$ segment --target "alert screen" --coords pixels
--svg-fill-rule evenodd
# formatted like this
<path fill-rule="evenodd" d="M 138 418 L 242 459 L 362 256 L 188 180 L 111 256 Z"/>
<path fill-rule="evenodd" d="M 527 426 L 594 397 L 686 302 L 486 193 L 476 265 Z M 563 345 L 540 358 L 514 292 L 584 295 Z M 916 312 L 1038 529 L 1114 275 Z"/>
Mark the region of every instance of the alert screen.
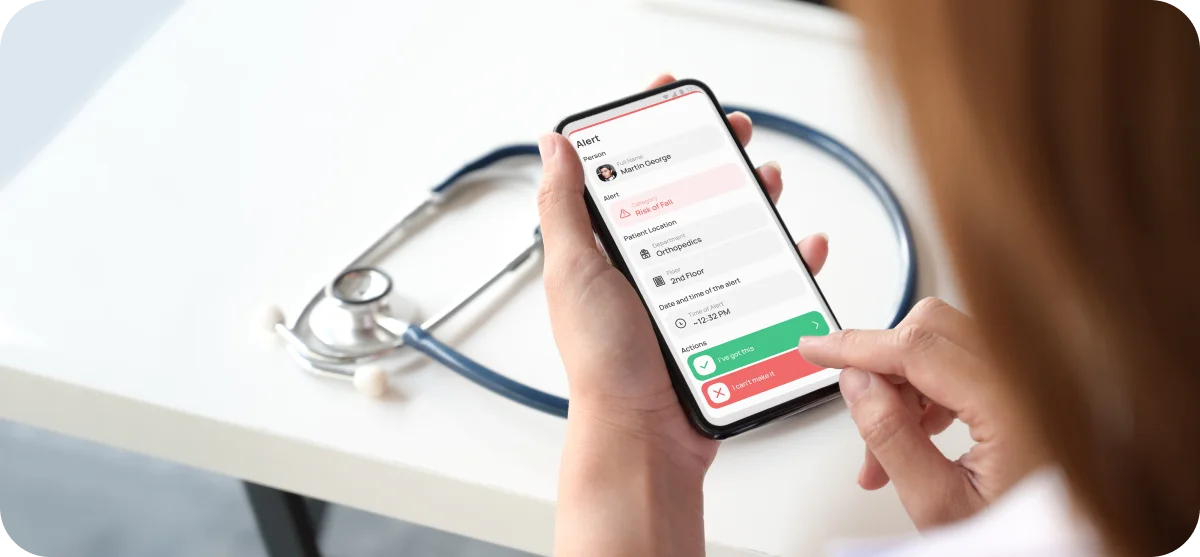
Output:
<path fill-rule="evenodd" d="M 800 357 L 796 346 L 803 335 L 827 335 L 836 324 L 727 129 L 719 109 L 699 87 L 685 86 L 571 123 L 562 131 L 574 146 L 584 166 L 588 194 L 599 209 L 656 322 L 708 421 L 723 426 L 836 382 L 838 370 L 817 368 Z"/>

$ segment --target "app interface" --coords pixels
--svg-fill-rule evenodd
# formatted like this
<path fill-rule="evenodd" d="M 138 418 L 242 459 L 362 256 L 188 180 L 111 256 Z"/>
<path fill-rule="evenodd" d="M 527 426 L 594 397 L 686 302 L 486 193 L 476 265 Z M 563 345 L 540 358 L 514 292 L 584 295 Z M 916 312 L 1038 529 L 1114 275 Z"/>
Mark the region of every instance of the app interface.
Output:
<path fill-rule="evenodd" d="M 570 123 L 563 130 L 583 162 L 588 193 L 597 206 L 700 408 L 710 422 L 722 426 L 836 382 L 838 370 L 818 368 L 801 358 L 796 347 L 801 336 L 828 334 L 835 322 L 724 124 L 723 115 L 702 89 L 685 84 L 673 90 Z"/>

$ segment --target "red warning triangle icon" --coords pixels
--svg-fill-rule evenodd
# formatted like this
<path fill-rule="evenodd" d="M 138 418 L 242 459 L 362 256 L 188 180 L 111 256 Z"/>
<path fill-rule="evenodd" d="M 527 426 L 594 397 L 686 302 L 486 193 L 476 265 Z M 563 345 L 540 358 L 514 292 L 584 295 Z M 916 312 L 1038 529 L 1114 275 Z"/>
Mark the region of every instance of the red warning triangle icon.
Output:
<path fill-rule="evenodd" d="M 621 208 L 620 215 L 619 213 L 620 218 L 626 218 L 632 215 L 626 210 Z"/>

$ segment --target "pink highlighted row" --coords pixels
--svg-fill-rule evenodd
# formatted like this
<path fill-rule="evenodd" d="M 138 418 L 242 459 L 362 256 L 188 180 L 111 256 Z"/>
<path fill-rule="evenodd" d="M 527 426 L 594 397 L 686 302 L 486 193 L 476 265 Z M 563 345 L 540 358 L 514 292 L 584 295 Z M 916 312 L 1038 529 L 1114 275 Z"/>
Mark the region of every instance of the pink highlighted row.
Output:
<path fill-rule="evenodd" d="M 671 212 L 680 208 L 733 190 L 744 185 L 746 181 L 745 173 L 737 164 L 731 163 L 702 172 L 639 194 L 631 199 L 610 205 L 609 209 L 613 220 L 620 227 L 630 226 Z"/>

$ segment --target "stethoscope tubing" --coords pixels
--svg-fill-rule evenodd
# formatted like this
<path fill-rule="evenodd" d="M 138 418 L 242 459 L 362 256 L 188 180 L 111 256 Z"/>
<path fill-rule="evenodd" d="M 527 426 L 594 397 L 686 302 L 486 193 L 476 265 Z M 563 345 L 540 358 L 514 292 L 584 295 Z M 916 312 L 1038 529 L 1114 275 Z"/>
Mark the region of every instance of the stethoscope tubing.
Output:
<path fill-rule="evenodd" d="M 406 345 L 415 349 L 465 378 L 484 388 L 508 399 L 533 409 L 563 418 L 567 418 L 568 400 L 533 388 L 492 370 L 446 345 L 418 326 L 413 325 L 404 330 L 403 337 Z"/>
<path fill-rule="evenodd" d="M 727 112 L 739 111 L 748 115 L 755 125 L 799 139 L 827 154 L 842 164 L 859 178 L 877 198 L 888 216 L 892 229 L 900 248 L 900 266 L 904 271 L 904 285 L 897 308 L 888 326 L 892 329 L 903 320 L 915 302 L 918 269 L 914 243 L 910 225 L 903 209 L 890 186 L 875 169 L 854 151 L 838 140 L 810 126 L 788 118 L 758 110 L 734 106 L 724 106 Z"/>
<path fill-rule="evenodd" d="M 815 128 L 779 115 L 743 107 L 725 106 L 726 111 L 739 111 L 747 114 L 757 126 L 784 134 L 804 142 L 837 160 L 859 178 L 878 199 L 888 216 L 900 249 L 904 283 L 899 301 L 889 327 L 894 327 L 904 318 L 915 302 L 917 271 L 915 248 L 909 223 L 902 208 L 890 186 L 863 158 L 841 142 Z M 402 342 L 398 347 L 412 348 L 481 387 L 517 403 L 548 414 L 566 418 L 569 406 L 567 399 L 533 388 L 492 370 L 457 351 L 435 338 L 429 331 L 472 298 L 468 298 L 446 315 L 424 328 L 412 323 L 398 333 Z M 516 144 L 498 148 L 466 164 L 432 189 L 429 204 L 451 196 L 470 175 L 509 158 L 539 155 L 538 146 L 531 144 Z M 337 375 L 328 364 L 311 358 L 320 355 L 311 351 L 283 325 L 276 325 L 283 328 L 293 353 L 308 364 L 305 368 L 328 375 Z M 377 245 L 372 245 L 356 262 L 375 252 Z M 523 262 L 528 255 L 529 247 L 524 255 L 513 261 Z M 540 231 L 535 229 L 535 246 L 540 240 Z"/>
<path fill-rule="evenodd" d="M 895 327 L 907 314 L 915 301 L 917 274 L 916 255 L 910 226 L 903 210 L 892 189 L 874 168 L 845 144 L 812 127 L 791 119 L 763 111 L 741 107 L 725 106 L 727 112 L 739 111 L 748 115 L 755 125 L 799 139 L 837 160 L 863 182 L 878 199 L 888 216 L 901 253 L 900 265 L 904 272 L 904 285 L 897 308 L 888 327 Z M 452 349 L 416 325 L 409 327 L 404 334 L 405 343 L 478 385 L 522 405 L 553 415 L 566 418 L 568 410 L 568 400 L 525 385 L 492 370 Z M 453 174 L 433 190 L 439 193 L 445 191 L 469 174 L 511 157 L 538 154 L 537 145 L 523 144 L 501 147 L 473 161 Z"/>

